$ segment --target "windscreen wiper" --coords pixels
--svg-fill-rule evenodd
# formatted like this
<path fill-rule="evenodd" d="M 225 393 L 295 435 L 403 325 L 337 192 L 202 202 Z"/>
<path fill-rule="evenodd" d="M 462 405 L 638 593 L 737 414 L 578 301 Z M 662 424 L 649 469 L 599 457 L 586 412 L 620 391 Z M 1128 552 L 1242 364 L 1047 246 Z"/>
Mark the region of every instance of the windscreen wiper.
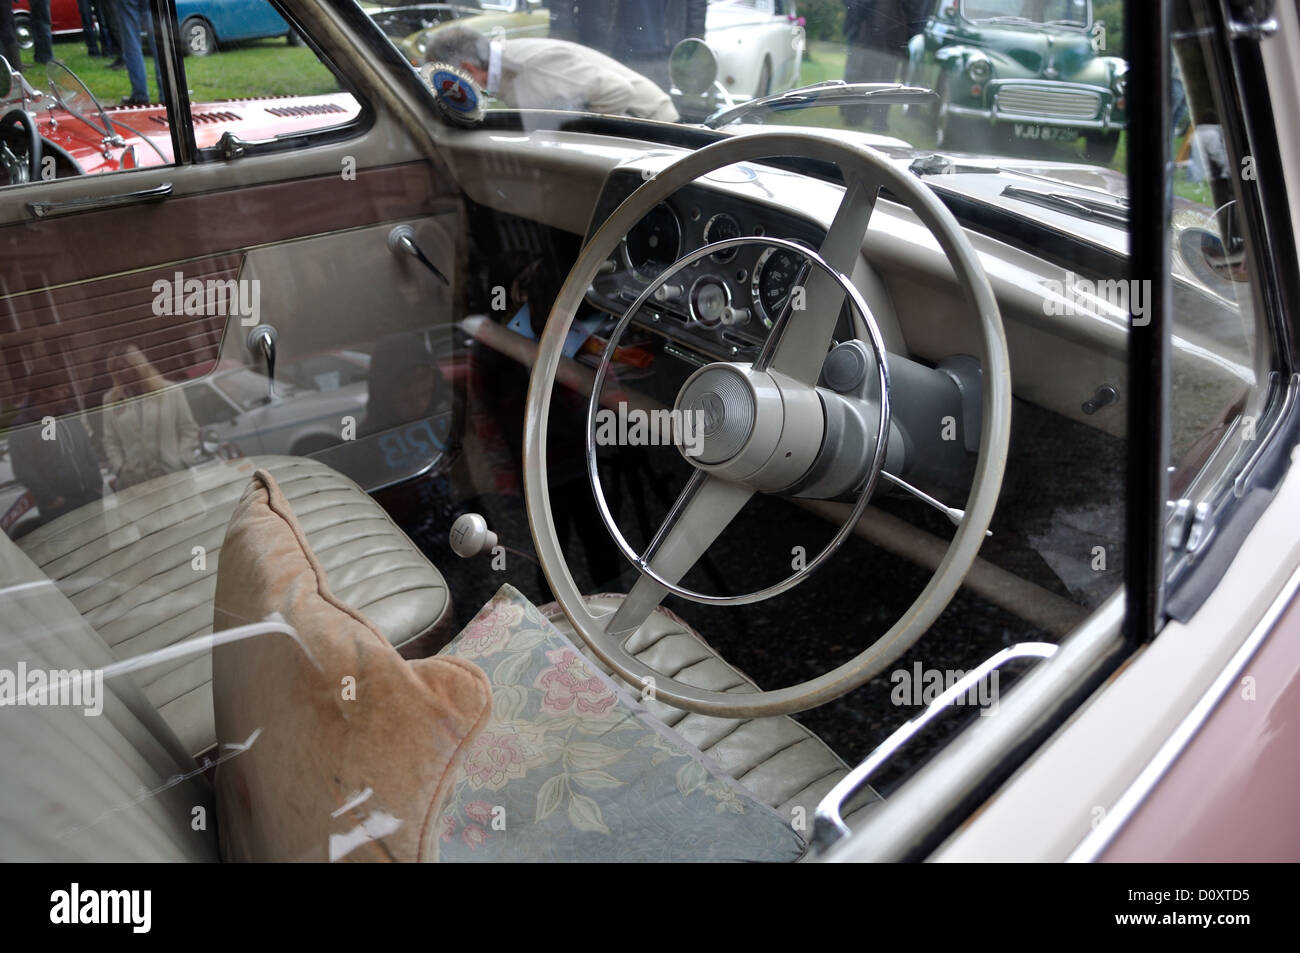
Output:
<path fill-rule="evenodd" d="M 1129 222 L 1128 205 L 1124 200 L 1106 200 L 1060 192 L 1054 192 L 1007 184 L 1001 192 L 1002 196 L 1034 204 L 1077 217 L 1100 221 L 1126 228 Z"/>
<path fill-rule="evenodd" d="M 703 123 L 707 128 L 718 129 L 754 112 L 778 112 L 797 109 L 867 103 L 889 105 L 926 105 L 938 102 L 936 94 L 928 88 L 894 83 L 847 83 L 842 80 L 831 80 L 752 100 L 716 113 Z"/>

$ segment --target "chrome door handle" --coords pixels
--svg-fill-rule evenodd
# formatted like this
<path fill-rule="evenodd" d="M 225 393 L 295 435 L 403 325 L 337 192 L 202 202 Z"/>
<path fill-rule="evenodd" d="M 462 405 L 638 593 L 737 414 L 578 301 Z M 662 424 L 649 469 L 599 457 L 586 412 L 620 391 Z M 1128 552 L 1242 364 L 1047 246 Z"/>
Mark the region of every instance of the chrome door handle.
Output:
<path fill-rule="evenodd" d="M 169 182 L 147 189 L 103 196 L 90 196 L 60 201 L 28 202 L 27 207 L 34 217 L 41 218 L 51 215 L 95 209 L 109 208 L 163 200 L 171 195 L 174 186 Z"/>
<path fill-rule="evenodd" d="M 268 382 L 268 400 L 275 398 L 275 376 L 277 333 L 273 326 L 265 324 L 259 324 L 250 331 L 246 341 L 246 346 L 253 354 L 263 357 L 266 363 Z"/>

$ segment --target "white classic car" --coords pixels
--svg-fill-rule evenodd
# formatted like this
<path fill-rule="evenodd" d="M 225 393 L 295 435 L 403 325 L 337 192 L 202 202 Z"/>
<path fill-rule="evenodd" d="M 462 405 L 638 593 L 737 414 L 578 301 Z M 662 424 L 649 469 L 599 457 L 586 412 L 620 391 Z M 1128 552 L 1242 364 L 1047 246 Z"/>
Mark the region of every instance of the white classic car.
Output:
<path fill-rule="evenodd" d="M 693 82 L 679 84 L 673 91 L 678 110 L 685 118 L 703 118 L 720 107 L 794 88 L 799 85 L 805 37 L 793 0 L 709 0 L 704 41 L 684 41 L 685 47 L 678 55 L 691 57 Z"/>

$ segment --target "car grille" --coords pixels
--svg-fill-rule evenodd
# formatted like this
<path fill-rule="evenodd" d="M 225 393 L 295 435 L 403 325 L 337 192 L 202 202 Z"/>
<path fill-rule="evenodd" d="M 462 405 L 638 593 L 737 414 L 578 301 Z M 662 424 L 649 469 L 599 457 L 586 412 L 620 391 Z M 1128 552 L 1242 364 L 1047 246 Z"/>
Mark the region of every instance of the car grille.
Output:
<path fill-rule="evenodd" d="M 1100 94 L 1095 91 L 1071 88 L 1058 88 L 1042 85 L 1008 85 L 1000 88 L 997 94 L 997 107 L 999 112 L 1017 114 L 1032 118 L 1065 119 L 1091 119 L 1096 117 L 1100 106 Z"/>

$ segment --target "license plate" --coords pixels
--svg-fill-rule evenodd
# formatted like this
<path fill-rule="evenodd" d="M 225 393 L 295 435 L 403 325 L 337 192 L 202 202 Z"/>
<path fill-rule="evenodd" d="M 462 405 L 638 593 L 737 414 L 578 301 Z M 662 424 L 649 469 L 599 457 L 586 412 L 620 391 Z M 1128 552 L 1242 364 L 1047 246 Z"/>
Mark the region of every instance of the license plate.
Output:
<path fill-rule="evenodd" d="M 1059 141 L 1072 142 L 1081 135 L 1076 128 L 1065 127 L 1046 126 L 1034 123 L 1014 123 L 1013 128 L 1013 135 L 1017 138 L 1044 141 Z"/>

